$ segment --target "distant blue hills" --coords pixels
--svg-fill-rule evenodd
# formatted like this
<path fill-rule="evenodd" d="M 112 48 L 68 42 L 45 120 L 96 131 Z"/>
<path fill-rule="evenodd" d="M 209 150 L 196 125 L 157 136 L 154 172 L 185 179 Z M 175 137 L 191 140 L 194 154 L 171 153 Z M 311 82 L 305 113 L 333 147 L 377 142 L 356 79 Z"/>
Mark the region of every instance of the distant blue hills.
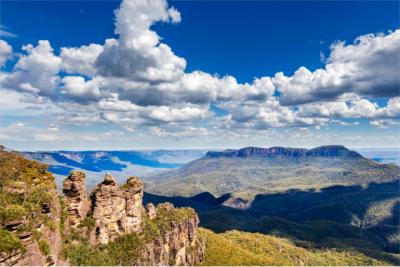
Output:
<path fill-rule="evenodd" d="M 121 171 L 129 166 L 128 164 L 143 166 L 152 168 L 175 169 L 180 167 L 189 161 L 205 155 L 205 151 L 197 150 L 176 150 L 172 151 L 168 150 L 158 150 L 154 151 L 77 151 L 79 152 L 71 151 L 34 152 L 21 152 L 27 158 L 39 161 L 48 165 L 51 172 L 61 175 L 67 175 L 72 169 L 79 169 L 93 172 L 112 171 Z"/>
<path fill-rule="evenodd" d="M 238 150 L 213 151 L 201 150 L 156 150 L 142 151 L 138 150 L 126 151 L 105 151 L 101 150 L 95 151 L 53 151 L 21 152 L 26 158 L 39 161 L 48 165 L 51 172 L 57 174 L 65 176 L 73 169 L 79 169 L 96 173 L 108 171 L 123 171 L 130 164 L 158 170 L 167 169 L 176 169 L 181 167 L 191 161 L 205 156 L 210 157 L 246 157 L 254 155 L 263 156 L 269 156 L 273 154 L 280 154 L 292 157 L 301 157 L 317 153 L 322 154 L 331 155 L 335 153 L 345 155 L 359 157 L 359 153 L 353 151 L 349 151 L 341 146 L 325 146 L 323 150 L 291 149 L 287 148 L 273 147 L 267 149 L 250 147 L 245 148 Z M 359 151 L 364 156 L 380 163 L 395 163 L 400 166 L 400 155 L 398 151 L 387 151 L 383 150 L 363 150 Z"/>

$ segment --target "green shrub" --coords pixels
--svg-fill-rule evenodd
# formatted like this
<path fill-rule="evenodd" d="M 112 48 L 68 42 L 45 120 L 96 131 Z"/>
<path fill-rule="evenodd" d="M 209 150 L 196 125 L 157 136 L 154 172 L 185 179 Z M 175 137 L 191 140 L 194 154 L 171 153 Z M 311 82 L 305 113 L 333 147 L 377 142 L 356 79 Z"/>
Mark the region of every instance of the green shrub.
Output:
<path fill-rule="evenodd" d="M 50 254 L 50 247 L 47 241 L 45 240 L 39 240 L 38 242 L 39 248 L 42 254 L 46 256 Z"/>
<path fill-rule="evenodd" d="M 26 210 L 21 205 L 17 205 L 13 204 L 5 207 L 0 207 L 0 224 L 4 225 L 5 224 L 10 221 L 22 219 L 26 214 Z"/>
<path fill-rule="evenodd" d="M 9 253 L 13 251 L 20 250 L 24 252 L 26 249 L 22 242 L 18 237 L 6 230 L 2 229 L 0 231 L 0 252 L 2 252 Z"/>

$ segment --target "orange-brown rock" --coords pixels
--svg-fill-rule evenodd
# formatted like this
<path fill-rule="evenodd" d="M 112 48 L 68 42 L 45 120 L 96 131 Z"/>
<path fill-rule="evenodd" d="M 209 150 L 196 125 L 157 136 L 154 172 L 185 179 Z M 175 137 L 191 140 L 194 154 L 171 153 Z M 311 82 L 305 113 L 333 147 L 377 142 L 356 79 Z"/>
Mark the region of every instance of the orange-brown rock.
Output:
<path fill-rule="evenodd" d="M 125 196 L 124 192 L 117 186 L 115 180 L 110 174 L 106 174 L 104 180 L 101 184 L 97 185 L 92 194 L 93 216 L 95 223 L 96 243 L 105 244 L 122 234 L 127 232 L 127 218 L 125 209 L 126 205 Z"/>
<path fill-rule="evenodd" d="M 139 232 L 141 227 L 143 210 L 142 202 L 143 194 L 143 184 L 141 180 L 137 177 L 130 177 L 127 182 L 124 186 L 126 206 L 125 205 L 126 216 L 127 222 L 126 220 L 127 233 L 135 232 Z"/>
<path fill-rule="evenodd" d="M 156 216 L 156 209 L 153 203 L 148 203 L 145 208 L 147 214 L 150 220 L 153 220 Z"/>
<path fill-rule="evenodd" d="M 66 222 L 67 229 L 69 226 L 74 227 L 78 226 L 85 218 L 90 208 L 90 203 L 88 199 L 85 184 L 85 174 L 80 171 L 73 171 L 64 181 L 63 186 L 63 190 L 65 203 L 67 207 L 68 214 L 68 218 Z"/>

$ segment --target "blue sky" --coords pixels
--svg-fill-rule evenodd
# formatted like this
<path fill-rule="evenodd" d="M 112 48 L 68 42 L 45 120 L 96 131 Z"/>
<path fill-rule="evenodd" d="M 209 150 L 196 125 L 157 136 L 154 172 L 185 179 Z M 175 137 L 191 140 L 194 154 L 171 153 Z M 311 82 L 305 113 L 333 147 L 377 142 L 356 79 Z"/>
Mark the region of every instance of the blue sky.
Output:
<path fill-rule="evenodd" d="M 316 1 L 171 1 L 167 3 L 161 0 L 153 3 L 144 1 L 137 4 L 122 3 L 118 1 L 4 1 L 1 5 L 1 39 L 7 44 L 0 46 L 2 69 L 0 80 L 0 90 L 4 104 L 1 116 L 0 142 L 14 149 L 97 149 L 234 147 L 250 145 L 268 146 L 273 145 L 310 146 L 339 142 L 353 147 L 397 146 L 399 109 L 398 89 L 399 35 L 399 1 L 336 1 L 332 2 Z M 150 20 L 131 19 L 141 15 L 148 16 Z M 107 47 L 105 40 L 111 38 L 115 42 Z M 365 36 L 356 44 L 352 44 L 359 36 Z M 30 48 L 21 49 L 26 44 L 33 44 Z M 93 44 L 83 52 L 81 47 Z M 71 49 L 62 54 L 63 47 Z M 159 48 L 165 44 L 169 49 Z M 83 54 L 92 56 L 83 59 Z M 120 9 L 119 15 L 113 12 Z"/>

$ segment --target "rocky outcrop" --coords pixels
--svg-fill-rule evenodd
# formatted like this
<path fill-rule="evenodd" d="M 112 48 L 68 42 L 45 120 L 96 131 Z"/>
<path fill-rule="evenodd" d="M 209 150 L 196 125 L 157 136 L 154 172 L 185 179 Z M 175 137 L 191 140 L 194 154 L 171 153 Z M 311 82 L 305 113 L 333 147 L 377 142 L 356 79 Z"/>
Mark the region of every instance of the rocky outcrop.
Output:
<path fill-rule="evenodd" d="M 143 184 L 141 180 L 137 177 L 130 177 L 126 183 L 123 187 L 125 195 L 125 199 L 126 205 L 125 209 L 126 213 L 126 231 L 129 233 L 135 232 L 139 232 L 141 227 L 143 211 L 142 201 L 143 195 Z"/>
<path fill-rule="evenodd" d="M 80 171 L 73 171 L 64 181 L 63 186 L 64 200 L 67 207 L 68 215 L 68 219 L 66 222 L 66 227 L 77 227 L 82 221 L 86 216 L 90 208 L 90 203 L 88 199 L 85 184 L 85 174 Z"/>
<path fill-rule="evenodd" d="M 153 203 L 148 203 L 145 208 L 147 216 L 148 216 L 150 220 L 153 220 L 156 216 L 156 208 Z"/>
<path fill-rule="evenodd" d="M 160 235 L 162 236 L 156 238 L 146 246 L 140 258 L 142 259 L 135 263 L 138 265 L 195 265 L 200 263 L 204 260 L 205 246 L 205 240 L 202 240 L 197 237 L 197 232 L 199 220 L 197 214 L 178 223 L 172 223 L 171 228 Z M 172 204 L 168 203 L 169 204 L 158 205 L 156 209 L 157 213 L 166 214 L 173 211 L 174 208 Z"/>
<path fill-rule="evenodd" d="M 32 212 L 21 219 L 5 222 L 4 229 L 9 232 L 8 237 L 15 236 L 20 240 L 20 246 L 9 252 L 0 252 L 0 266 L 8 266 L 12 265 L 27 266 L 36 266 L 53 265 L 58 262 L 59 255 L 61 250 L 61 236 L 59 226 L 61 208 L 56 190 L 53 187 L 45 196 L 49 199 L 41 204 L 42 208 L 40 214 L 36 212 Z M 19 194 L 20 192 L 14 190 L 13 194 Z M 11 240 L 2 240 L 1 242 L 8 242 Z M 3 231 L 1 238 L 5 237 Z"/>
<path fill-rule="evenodd" d="M 19 154 L 2 150 L 0 145 L 0 174 L 1 178 L 0 191 L 0 266 L 21 265 L 39 266 L 54 265 L 122 265 L 132 265 L 136 264 L 147 265 L 190 265 L 200 262 L 204 255 L 204 241 L 197 237 L 198 217 L 192 208 L 175 208 L 170 202 L 156 206 L 149 204 L 144 208 L 142 203 L 143 193 L 143 184 L 138 177 L 130 177 L 124 185 L 118 186 L 111 175 L 106 175 L 104 180 L 94 189 L 89 202 L 85 186 L 85 173 L 78 171 L 72 172 L 64 181 L 62 190 L 64 194 L 61 202 L 54 182 L 54 178 L 47 170 L 47 166 L 22 158 Z M 63 250 L 63 257 L 58 257 Z"/>
<path fill-rule="evenodd" d="M 107 174 L 104 179 L 104 181 L 95 188 L 92 194 L 93 218 L 95 221 L 95 243 L 104 244 L 108 243 L 118 236 L 128 232 L 127 217 L 125 208 L 126 208 L 125 192 L 119 188 L 111 175 Z"/>
<path fill-rule="evenodd" d="M 361 154 L 355 151 L 352 151 L 343 146 L 337 145 L 333 145 L 329 146 L 323 146 L 314 148 L 308 151 L 307 150 L 306 156 L 310 156 L 329 157 L 337 157 L 358 158 L 362 158 Z"/>
<path fill-rule="evenodd" d="M 142 204 L 143 192 L 143 184 L 138 177 L 130 177 L 125 184 L 119 187 L 111 175 L 106 175 L 103 182 L 96 187 L 91 195 L 93 212 L 92 214 L 95 224 L 92 234 L 92 245 L 100 244 L 105 245 L 125 234 L 136 233 L 140 236 L 145 236 L 149 233 L 143 233 L 154 227 L 158 228 L 158 234 L 154 236 L 140 248 L 140 256 L 131 264 L 138 265 L 192 265 L 201 262 L 204 256 L 205 243 L 197 237 L 197 232 L 199 220 L 195 212 L 191 209 L 186 213 L 177 209 L 170 203 L 164 203 L 160 204 L 156 207 L 150 203 L 144 208 Z M 152 226 L 148 225 L 152 220 Z"/>

